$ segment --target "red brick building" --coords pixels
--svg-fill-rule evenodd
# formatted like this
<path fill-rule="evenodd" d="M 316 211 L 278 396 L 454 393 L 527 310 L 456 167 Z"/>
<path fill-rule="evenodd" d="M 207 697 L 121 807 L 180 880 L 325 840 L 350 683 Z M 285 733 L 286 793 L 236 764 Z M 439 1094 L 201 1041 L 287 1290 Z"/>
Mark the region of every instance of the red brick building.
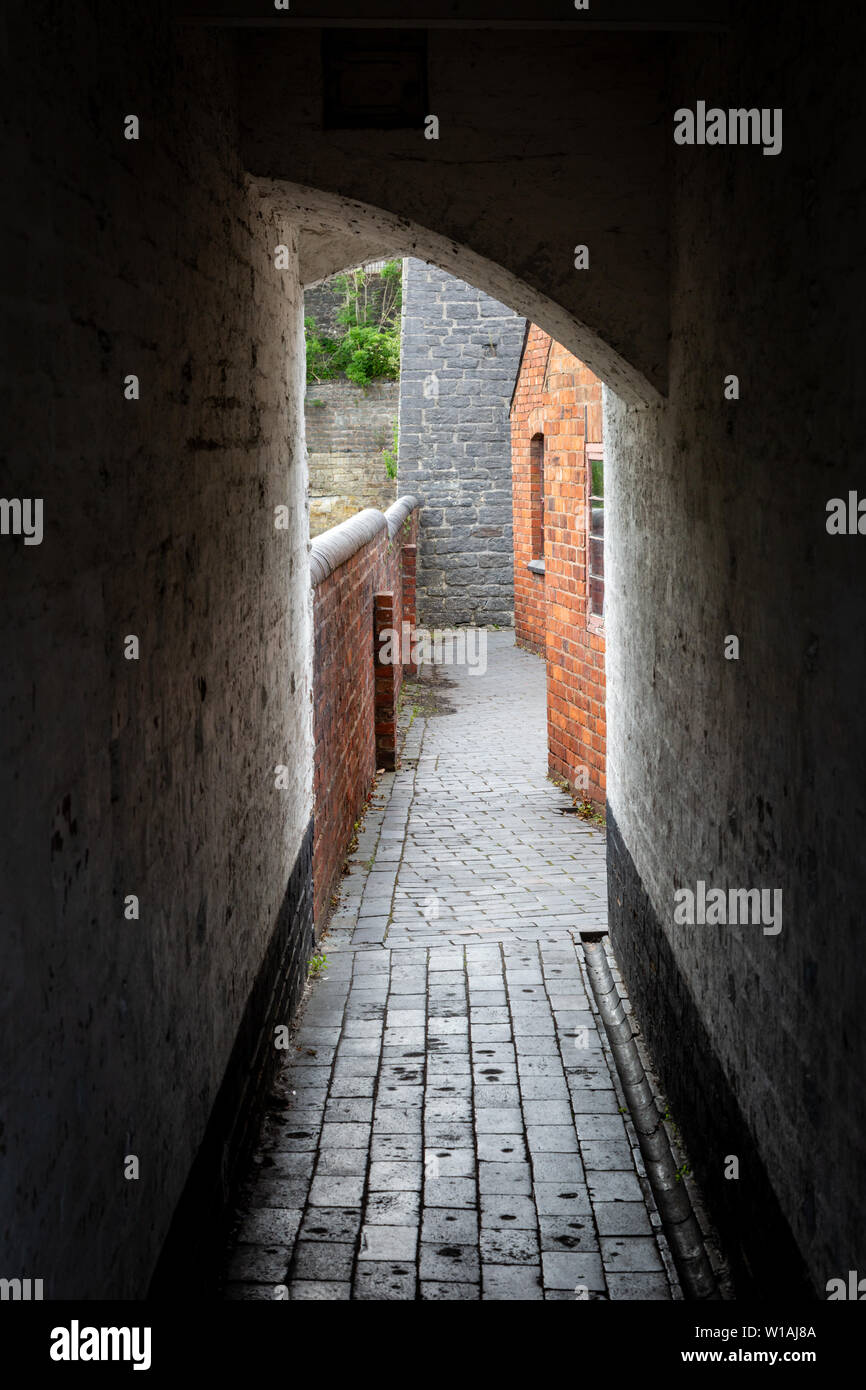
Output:
<path fill-rule="evenodd" d="M 511 407 L 514 549 L 514 592 L 516 644 L 545 657 L 547 665 L 549 767 L 576 791 L 603 805 L 605 798 L 604 500 L 601 381 L 583 364 L 534 324 L 528 327 Z"/>

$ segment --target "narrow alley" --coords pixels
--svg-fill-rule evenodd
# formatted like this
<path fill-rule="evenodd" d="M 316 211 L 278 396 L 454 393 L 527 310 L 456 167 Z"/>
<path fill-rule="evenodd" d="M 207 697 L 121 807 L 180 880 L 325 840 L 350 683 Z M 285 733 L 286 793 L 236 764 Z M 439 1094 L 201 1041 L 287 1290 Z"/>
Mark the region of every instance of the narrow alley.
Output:
<path fill-rule="evenodd" d="M 0 1307 L 9 1302 L 7 1360 L 101 1361 L 152 1333 L 156 1383 L 238 1363 L 286 1375 L 297 1318 L 250 1313 L 249 1302 L 360 1301 L 365 1346 L 372 1303 L 581 1301 L 579 1347 L 614 1348 L 622 1374 L 709 1358 L 709 1338 L 725 1360 L 818 1359 L 824 1380 L 842 1346 L 834 1302 L 866 1301 L 866 1015 L 864 996 L 866 657 L 863 339 L 862 21 L 856 7 L 638 0 L 158 0 L 152 5 L 10 3 L 4 24 L 8 157 L 4 470 L 0 492 L 0 802 L 7 809 L 0 846 Z M 509 1311 L 508 1343 L 531 1334 L 531 1312 Z"/>
<path fill-rule="evenodd" d="M 547 779 L 545 669 L 542 660 L 514 647 L 513 632 L 487 632 L 487 671 L 441 666 L 405 688 L 403 756 L 398 771 L 382 775 L 321 949 L 328 963 L 312 989 L 266 1117 L 228 1269 L 226 1296 L 232 1299 L 669 1299 L 681 1296 L 606 1042 L 588 993 L 579 931 L 606 929 L 604 830 L 567 811 L 572 801 Z"/>

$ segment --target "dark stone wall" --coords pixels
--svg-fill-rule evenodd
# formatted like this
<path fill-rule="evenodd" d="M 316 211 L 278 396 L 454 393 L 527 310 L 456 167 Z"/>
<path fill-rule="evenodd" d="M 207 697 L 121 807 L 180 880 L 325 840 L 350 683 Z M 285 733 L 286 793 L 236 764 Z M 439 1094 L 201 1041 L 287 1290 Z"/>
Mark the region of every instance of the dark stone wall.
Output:
<path fill-rule="evenodd" d="M 322 283 L 306 288 L 304 294 L 304 315 L 314 318 L 320 336 L 328 338 L 336 338 L 345 332 L 345 326 L 339 322 L 337 316 L 344 303 L 344 296 L 335 286 L 333 278 Z M 368 271 L 366 303 L 371 314 L 379 314 L 385 283 L 375 270 Z"/>

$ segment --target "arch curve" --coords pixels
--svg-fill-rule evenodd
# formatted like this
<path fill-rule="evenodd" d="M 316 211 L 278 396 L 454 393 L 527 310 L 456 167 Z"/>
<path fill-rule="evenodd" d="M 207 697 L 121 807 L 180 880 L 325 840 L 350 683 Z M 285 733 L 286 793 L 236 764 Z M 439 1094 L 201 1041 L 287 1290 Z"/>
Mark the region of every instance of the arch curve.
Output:
<path fill-rule="evenodd" d="M 602 336 L 560 304 L 504 266 L 483 256 L 469 247 L 426 226 L 365 203 L 327 191 L 276 179 L 252 177 L 249 186 L 268 213 L 292 225 L 298 236 L 300 278 L 305 288 L 365 261 L 384 257 L 411 256 L 432 264 L 469 283 L 535 323 L 588 366 L 605 383 L 632 406 L 645 407 L 658 404 L 664 397 L 637 366 L 625 358 Z"/>

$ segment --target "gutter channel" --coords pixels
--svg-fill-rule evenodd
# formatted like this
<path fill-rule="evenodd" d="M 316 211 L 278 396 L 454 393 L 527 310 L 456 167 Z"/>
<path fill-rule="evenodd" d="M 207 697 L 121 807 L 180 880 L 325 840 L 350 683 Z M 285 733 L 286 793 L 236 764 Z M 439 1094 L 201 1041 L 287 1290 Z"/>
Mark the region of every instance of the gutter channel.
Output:
<path fill-rule="evenodd" d="M 685 1182 L 677 1179 L 677 1168 L 666 1131 L 642 1063 L 632 1031 L 608 963 L 602 935 L 588 933 L 580 936 L 595 1001 L 605 1027 L 637 1135 L 648 1177 L 684 1292 L 689 1300 L 702 1301 L 720 1300 L 721 1296 Z"/>

